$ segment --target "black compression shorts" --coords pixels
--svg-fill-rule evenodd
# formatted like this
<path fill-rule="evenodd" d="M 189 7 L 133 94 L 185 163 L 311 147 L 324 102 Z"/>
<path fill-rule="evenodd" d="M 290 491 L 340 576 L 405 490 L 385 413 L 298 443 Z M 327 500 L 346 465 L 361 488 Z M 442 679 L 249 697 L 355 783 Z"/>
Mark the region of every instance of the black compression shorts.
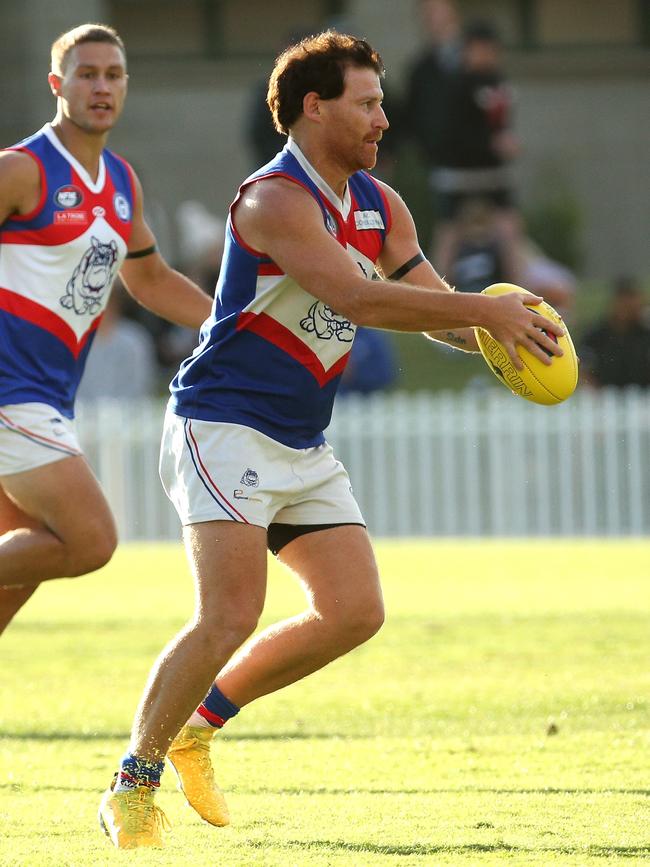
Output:
<path fill-rule="evenodd" d="M 277 556 L 280 550 L 295 538 L 313 532 L 343 526 L 365 526 L 364 524 L 360 524 L 348 522 L 342 523 L 316 524 L 311 525 L 307 524 L 293 525 L 278 523 L 271 523 L 268 528 L 267 535 L 267 546 L 271 553 Z"/>

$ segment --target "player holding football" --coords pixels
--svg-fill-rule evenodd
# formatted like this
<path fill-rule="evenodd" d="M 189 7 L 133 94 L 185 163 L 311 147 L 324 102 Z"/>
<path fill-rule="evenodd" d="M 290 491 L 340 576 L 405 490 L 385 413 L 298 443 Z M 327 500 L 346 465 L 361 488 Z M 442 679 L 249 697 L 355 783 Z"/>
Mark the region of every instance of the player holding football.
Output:
<path fill-rule="evenodd" d="M 107 502 L 80 449 L 72 422 L 75 394 L 94 335 L 118 270 L 133 296 L 149 309 L 179 324 L 197 328 L 210 312 L 211 299 L 189 280 L 170 268 L 156 251 L 155 238 L 144 220 L 141 185 L 128 164 L 105 148 L 107 137 L 121 114 L 128 89 L 124 43 L 112 28 L 88 23 L 63 34 L 52 46 L 52 68 L 47 80 L 58 104 L 54 121 L 0 156 L 0 509 L 0 633 L 43 580 L 81 575 L 99 568 L 109 560 L 116 545 L 116 528 Z"/>
<path fill-rule="evenodd" d="M 330 31 L 290 47 L 279 57 L 270 79 L 268 101 L 277 128 L 290 136 L 284 151 L 243 183 L 230 212 L 225 253 L 212 318 L 204 327 L 199 347 L 174 378 L 161 451 L 161 477 L 180 517 L 198 595 L 195 616 L 163 651 L 151 674 L 134 721 L 130 748 L 100 806 L 100 823 L 117 847 L 160 846 L 163 817 L 153 800 L 167 752 L 190 804 L 212 825 L 228 824 L 227 807 L 215 783 L 208 750 L 212 734 L 245 705 L 306 676 L 375 635 L 383 620 L 382 595 L 372 548 L 346 473 L 323 438 L 338 381 L 347 360 L 356 325 L 428 333 L 469 350 L 477 349 L 471 326 L 482 325 L 505 345 L 515 361 L 517 344 L 548 362 L 545 351 L 560 355 L 556 344 L 538 329 L 560 335 L 562 329 L 523 306 L 523 296 L 454 295 L 420 252 L 413 220 L 400 196 L 367 173 L 375 164 L 379 142 L 388 123 L 382 107 L 382 59 L 365 41 Z M 272 626 L 251 639 L 266 600 L 266 545 L 301 581 L 308 601 L 305 613 Z M 371 280 L 375 268 L 389 279 Z"/>

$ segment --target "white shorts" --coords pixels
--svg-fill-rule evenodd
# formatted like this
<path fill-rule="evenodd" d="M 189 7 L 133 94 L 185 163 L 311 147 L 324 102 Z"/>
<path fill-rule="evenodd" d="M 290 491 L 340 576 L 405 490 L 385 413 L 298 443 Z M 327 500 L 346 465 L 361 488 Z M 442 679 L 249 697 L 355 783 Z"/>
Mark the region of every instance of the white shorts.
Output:
<path fill-rule="evenodd" d="M 0 407 L 0 477 L 30 470 L 68 457 L 82 454 L 73 421 L 62 416 L 59 411 L 46 404 L 40 403 L 24 403 Z"/>
<path fill-rule="evenodd" d="M 183 525 L 216 520 L 230 520 L 266 527 L 273 523 L 296 525 L 307 524 L 365 523 L 352 492 L 348 475 L 328 444 L 306 449 L 290 448 L 246 426 L 187 419 L 168 411 L 165 418 L 160 457 L 160 476 L 166 492 L 176 509 Z"/>

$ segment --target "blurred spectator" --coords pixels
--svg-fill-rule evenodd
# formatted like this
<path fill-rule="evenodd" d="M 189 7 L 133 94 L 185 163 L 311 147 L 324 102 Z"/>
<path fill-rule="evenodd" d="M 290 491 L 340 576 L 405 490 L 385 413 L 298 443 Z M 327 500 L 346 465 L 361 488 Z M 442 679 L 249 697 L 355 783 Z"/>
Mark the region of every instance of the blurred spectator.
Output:
<path fill-rule="evenodd" d="M 574 301 L 576 286 L 575 276 L 568 268 L 549 258 L 539 246 L 529 238 L 523 237 L 510 256 L 506 254 L 507 242 L 502 235 L 495 207 L 483 199 L 469 199 L 461 206 L 456 222 L 456 230 L 452 247 L 451 264 L 447 278 L 456 291 L 481 292 L 485 287 L 494 283 L 505 282 L 520 285 L 534 294 L 540 295 L 564 316 L 568 314 Z"/>
<path fill-rule="evenodd" d="M 414 60 L 408 73 L 405 100 L 405 114 L 404 123 L 419 146 L 428 165 L 432 169 L 440 163 L 440 145 L 444 120 L 443 105 L 446 95 L 445 90 L 448 76 L 459 71 L 461 63 L 461 25 L 459 16 L 454 0 L 423 0 L 419 3 L 422 26 L 427 43 L 424 49 Z"/>
<path fill-rule="evenodd" d="M 256 168 L 264 165 L 283 149 L 287 141 L 287 137 L 276 130 L 274 126 L 270 110 L 266 102 L 270 69 L 270 64 L 268 73 L 254 84 L 250 94 L 248 109 L 245 116 L 244 137 L 252 156 L 252 163 Z M 321 28 L 309 29 L 305 27 L 295 27 L 287 34 L 285 40 L 278 50 L 278 55 L 287 47 L 296 43 L 315 32 L 319 32 Z"/>
<path fill-rule="evenodd" d="M 166 261 L 171 262 L 176 261 L 175 232 L 167 208 L 157 194 L 157 187 L 156 178 L 148 179 L 147 167 L 130 160 L 131 165 L 134 169 L 143 187 L 147 192 L 144 202 L 144 214 L 146 222 L 152 230 L 156 238 L 156 244 Z"/>
<path fill-rule="evenodd" d="M 469 198 L 481 197 L 493 205 L 509 274 L 517 275 L 516 245 L 520 232 L 520 219 L 514 204 L 514 195 L 510 164 L 518 152 L 518 142 L 511 129 L 511 90 L 504 77 L 501 67 L 501 44 L 495 30 L 487 23 L 475 22 L 464 29 L 461 67 L 458 72 L 447 76 L 446 96 L 443 105 L 444 119 L 439 150 L 439 164 L 433 171 L 432 180 L 438 204 L 439 222 L 436 233 L 435 263 L 440 272 L 446 273 L 449 266 L 459 210 Z"/>
<path fill-rule="evenodd" d="M 271 113 L 266 102 L 268 83 L 268 76 L 255 83 L 250 94 L 248 110 L 245 117 L 245 138 L 252 156 L 252 163 L 256 166 L 263 166 L 273 158 L 284 146 L 287 140 L 286 136 L 276 131 L 272 119 Z"/>
<path fill-rule="evenodd" d="M 523 237 L 518 248 L 521 276 L 521 285 L 535 294 L 540 295 L 564 317 L 568 314 L 575 299 L 576 285 L 576 277 L 570 269 L 547 256 L 543 250 L 531 238 Z"/>
<path fill-rule="evenodd" d="M 218 280 L 225 241 L 225 222 L 219 217 L 210 212 L 200 201 L 188 200 L 179 204 L 176 215 L 179 253 L 180 260 L 178 266 L 179 270 L 195 282 L 213 297 Z M 169 325 L 157 334 L 156 342 L 159 361 L 167 377 L 171 377 L 180 363 L 192 353 L 198 342 L 197 331 L 174 325 Z"/>
<path fill-rule="evenodd" d="M 613 386 L 622 387 L 631 385 L 650 387 L 650 309 L 647 297 L 636 280 L 629 277 L 620 277 L 615 282 L 609 306 L 603 319 L 584 335 L 579 353 L 581 361 L 580 377 L 582 381 L 595 387 Z"/>
<path fill-rule="evenodd" d="M 180 204 L 176 213 L 175 247 L 178 251 L 174 263 L 175 268 L 190 278 L 209 294 L 213 295 L 218 277 L 225 236 L 225 223 L 198 201 L 188 200 Z M 126 293 L 122 303 L 123 311 L 128 318 L 144 326 L 154 340 L 161 379 L 171 378 L 181 361 L 190 354 L 198 341 L 197 332 L 171 323 L 158 317 L 140 305 Z"/>
<path fill-rule="evenodd" d="M 505 266 L 513 282 L 520 282 L 516 246 L 520 233 L 520 218 L 515 206 L 511 164 L 519 150 L 519 143 L 512 130 L 512 92 L 503 72 L 501 41 L 490 22 L 475 21 L 465 26 L 459 43 L 457 14 L 452 4 L 430 1 L 422 5 L 423 9 L 447 10 L 443 31 L 446 36 L 441 48 L 439 43 L 414 65 L 410 76 L 407 100 L 408 127 L 422 149 L 429 166 L 436 218 L 433 260 L 439 272 L 449 277 L 454 250 L 458 242 L 457 219 L 461 208 L 468 199 L 483 198 L 494 206 Z"/>
<path fill-rule="evenodd" d="M 114 284 L 93 344 L 78 391 L 78 399 L 86 403 L 107 398 L 128 400 L 149 397 L 155 395 L 157 382 L 156 352 L 153 338 L 143 325 L 122 315 L 126 293 L 118 277 Z"/>
<path fill-rule="evenodd" d="M 214 296 L 214 291 L 219 274 L 225 241 L 225 221 L 211 212 L 200 201 L 188 200 L 179 204 L 176 215 L 180 263 L 181 270 L 192 279 L 208 293 Z"/>
<path fill-rule="evenodd" d="M 350 357 L 340 382 L 338 394 L 343 395 L 352 393 L 367 394 L 389 388 L 397 378 L 397 367 L 395 355 L 390 335 L 384 331 L 358 326 L 355 336 Z"/>
<path fill-rule="evenodd" d="M 460 209 L 457 219 L 457 228 L 451 250 L 451 263 L 447 276 L 448 281 L 457 291 L 470 292 L 480 292 L 489 285 L 499 282 L 514 282 L 514 276 L 508 272 L 504 254 L 504 242 L 500 236 L 494 206 L 482 199 L 467 199 Z"/>

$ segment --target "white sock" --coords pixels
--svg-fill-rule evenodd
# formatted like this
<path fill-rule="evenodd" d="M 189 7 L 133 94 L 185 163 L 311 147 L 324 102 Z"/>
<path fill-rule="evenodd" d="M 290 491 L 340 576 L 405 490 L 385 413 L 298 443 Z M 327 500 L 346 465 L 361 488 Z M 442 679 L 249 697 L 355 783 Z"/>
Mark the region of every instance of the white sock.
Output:
<path fill-rule="evenodd" d="M 117 781 L 113 789 L 114 792 L 127 791 L 133 791 L 134 788 L 136 788 L 136 784 L 134 782 L 121 780 L 120 775 L 118 775 Z"/>
<path fill-rule="evenodd" d="M 193 727 L 198 727 L 213 728 L 207 720 L 196 711 L 190 716 L 186 724 Z"/>

